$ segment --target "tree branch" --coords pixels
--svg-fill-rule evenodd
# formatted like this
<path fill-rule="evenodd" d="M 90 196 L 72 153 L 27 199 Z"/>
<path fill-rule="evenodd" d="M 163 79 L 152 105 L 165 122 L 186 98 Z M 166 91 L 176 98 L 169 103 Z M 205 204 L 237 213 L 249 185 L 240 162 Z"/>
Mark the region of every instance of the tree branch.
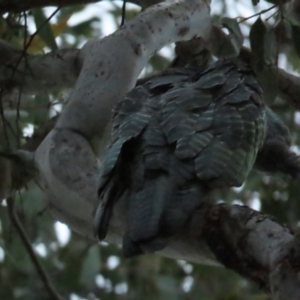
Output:
<path fill-rule="evenodd" d="M 298 110 L 300 110 L 300 97 L 299 99 L 300 91 L 300 78 L 297 76 L 288 73 L 282 69 L 278 68 L 279 90 L 279 96 L 286 101 L 293 105 Z"/>
<path fill-rule="evenodd" d="M 22 92 L 34 94 L 41 91 L 55 91 L 73 87 L 81 70 L 83 60 L 80 50 L 74 49 L 64 49 L 44 55 L 27 55 L 19 62 L 22 51 L 14 48 L 5 42 L 0 40 L 0 85 L 9 90 L 16 87 L 22 87 Z M 216 56 L 222 57 L 222 50 L 228 39 L 227 35 L 218 27 L 213 26 L 209 39 L 194 39 L 191 41 L 179 43 L 177 47 L 177 54 L 181 56 L 182 64 L 186 61 L 191 61 L 191 57 L 199 58 L 199 53 L 207 48 Z M 288 73 L 282 69 L 278 69 L 279 96 L 286 101 L 292 104 L 296 109 L 300 110 L 300 100 L 298 96 L 300 93 L 300 77 Z M 242 47 L 240 57 L 247 62 L 251 62 L 251 53 L 248 48 Z"/>
<path fill-rule="evenodd" d="M 58 121 L 57 126 L 61 128 L 67 128 L 79 131 L 87 136 L 96 135 L 101 137 L 111 117 L 111 110 L 117 102 L 123 98 L 127 92 L 133 88 L 137 78 L 151 56 L 165 45 L 180 40 L 187 40 L 197 35 L 207 37 L 210 27 L 209 5 L 204 1 L 188 0 L 175 3 L 161 3 L 148 9 L 126 24 L 113 34 L 100 40 L 89 40 L 82 49 L 82 55 L 84 59 L 83 67 L 79 77 L 70 101 Z M 87 84 L 89 88 L 89 93 L 87 97 Z"/>
<path fill-rule="evenodd" d="M 57 6 L 62 7 L 75 5 L 95 3 L 96 2 L 101 2 L 98 0 L 25 0 L 27 1 L 19 0 L 0 0 L 0 14 L 11 12 L 19 12 L 28 10 L 36 8 L 51 6 Z M 160 0 L 132 0 L 128 2 L 130 2 L 139 5 L 143 8 L 146 8 L 152 5 L 157 4 L 161 2 Z"/>
<path fill-rule="evenodd" d="M 174 259 L 183 259 L 194 263 L 215 265 L 220 264 L 256 282 L 259 286 L 272 293 L 273 299 L 299 300 L 300 284 L 300 266 L 299 262 L 300 246 L 299 237 L 291 232 L 287 227 L 280 224 L 271 217 L 260 212 L 255 211 L 246 206 L 220 204 L 216 205 L 205 205 L 194 212 L 189 222 L 177 235 L 170 238 L 167 247 L 156 253 Z M 126 195 L 115 204 L 109 227 L 107 239 L 108 243 L 121 244 L 125 232 L 128 203 Z"/>
<path fill-rule="evenodd" d="M 203 228 L 203 236 L 209 247 L 218 259 L 223 265 L 256 282 L 261 286 L 272 292 L 273 299 L 285 299 L 294 300 L 299 299 L 300 291 L 300 280 L 299 276 L 300 272 L 299 256 L 300 252 L 300 241 L 298 236 L 291 233 L 289 229 L 281 225 L 276 221 L 268 216 L 244 206 L 239 206 L 222 204 L 209 207 L 206 212 L 205 219 L 205 224 Z"/>
<path fill-rule="evenodd" d="M 25 93 L 35 94 L 42 91 L 55 91 L 73 87 L 74 86 L 80 72 L 82 64 L 82 60 L 80 54 L 80 50 L 72 49 L 55 51 L 44 55 L 23 55 L 23 51 L 15 49 L 5 42 L 0 40 L 0 85 L 7 90 L 14 88 L 22 88 L 22 92 Z"/>
<path fill-rule="evenodd" d="M 66 6 L 84 4 L 98 2 L 98 0 L 25 0 L 27 1 L 21 0 L 0 0 L 0 13 L 2 14 L 8 12 L 19 12 L 35 8 L 37 8 L 49 6 Z"/>
<path fill-rule="evenodd" d="M 22 87 L 22 92 L 25 93 L 35 94 L 41 91 L 56 91 L 68 88 L 72 88 L 75 84 L 82 67 L 82 61 L 81 51 L 77 49 L 64 49 L 44 55 L 28 55 L 23 58 L 19 64 L 18 64 L 22 51 L 14 48 L 0 39 L 0 85 L 8 90 Z M 214 26 L 208 42 L 206 42 L 202 39 L 193 39 L 192 41 L 179 43 L 177 47 L 177 54 L 181 56 L 182 64 L 187 61 L 191 62 L 191 57 L 199 58 L 199 53 L 208 47 L 216 56 L 222 57 L 222 48 L 227 38 L 226 34 L 219 28 Z M 292 104 L 298 110 L 300 110 L 300 78 L 285 71 L 279 68 L 278 71 L 279 96 L 286 101 Z M 251 51 L 245 47 L 242 47 L 240 57 L 246 61 L 250 62 L 251 58 Z"/>
<path fill-rule="evenodd" d="M 31 260 L 36 270 L 44 285 L 46 290 L 51 298 L 51 299 L 58 300 L 64 300 L 64 298 L 59 295 L 54 288 L 49 278 L 33 249 L 26 233 L 15 212 L 14 207 L 14 199 L 15 198 L 11 197 L 7 199 L 8 210 L 10 219 L 13 225 L 18 233 Z"/>

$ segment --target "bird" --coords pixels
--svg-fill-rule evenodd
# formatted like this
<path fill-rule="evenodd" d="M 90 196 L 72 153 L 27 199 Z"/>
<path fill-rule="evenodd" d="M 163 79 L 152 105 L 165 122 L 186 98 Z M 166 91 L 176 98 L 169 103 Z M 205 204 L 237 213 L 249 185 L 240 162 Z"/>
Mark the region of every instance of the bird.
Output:
<path fill-rule="evenodd" d="M 250 67 L 238 59 L 223 59 L 204 67 L 170 68 L 157 75 L 139 81 L 134 89 L 128 93 L 124 99 L 118 103 L 113 112 L 113 126 L 110 141 L 103 159 L 99 187 L 99 203 L 94 221 L 96 234 L 100 240 L 105 239 L 114 204 L 125 193 L 129 200 L 127 226 L 122 242 L 123 256 L 129 257 L 161 250 L 167 245 L 169 237 L 177 233 L 188 221 L 195 210 L 205 203 L 206 196 L 214 189 L 242 186 L 252 168 L 265 172 L 285 172 L 295 176 L 299 170 L 298 157 L 289 151 L 290 140 L 288 130 L 280 119 L 263 103 L 263 92 Z M 269 156 L 270 152 L 277 152 L 272 148 L 274 144 L 285 150 L 281 154 L 290 156 L 285 160 L 291 164 L 289 168 L 273 164 Z"/>

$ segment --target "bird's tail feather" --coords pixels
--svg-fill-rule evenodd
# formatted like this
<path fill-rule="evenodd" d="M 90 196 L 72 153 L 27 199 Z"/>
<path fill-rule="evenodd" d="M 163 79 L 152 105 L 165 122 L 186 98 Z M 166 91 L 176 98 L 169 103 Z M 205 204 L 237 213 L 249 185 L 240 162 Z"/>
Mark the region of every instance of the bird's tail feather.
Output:
<path fill-rule="evenodd" d="M 123 239 L 123 253 L 125 257 L 130 257 L 147 252 L 154 252 L 163 249 L 167 244 L 168 238 L 182 229 L 191 216 L 194 210 L 201 205 L 207 191 L 207 188 L 196 183 L 183 188 L 177 188 L 171 175 L 164 173 L 160 173 L 158 177 L 146 180 L 142 189 L 131 194 L 129 214 L 128 225 L 128 230 Z"/>

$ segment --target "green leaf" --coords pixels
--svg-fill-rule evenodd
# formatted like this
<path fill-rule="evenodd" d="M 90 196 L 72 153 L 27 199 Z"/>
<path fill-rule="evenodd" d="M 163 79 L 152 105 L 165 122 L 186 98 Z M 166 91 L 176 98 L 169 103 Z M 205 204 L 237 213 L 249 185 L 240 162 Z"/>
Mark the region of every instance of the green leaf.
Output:
<path fill-rule="evenodd" d="M 229 30 L 229 36 L 232 47 L 234 51 L 233 55 L 236 56 L 238 55 L 243 44 L 244 38 L 239 25 L 236 19 L 234 19 L 225 17 L 221 19 L 221 24 Z"/>
<path fill-rule="evenodd" d="M 72 34 L 73 35 L 77 36 L 82 35 L 86 37 L 91 37 L 93 34 L 95 30 L 93 26 L 94 23 L 100 24 L 99 18 L 93 17 L 95 18 L 91 18 L 87 21 L 82 22 L 72 27 L 67 28 L 66 31 L 67 32 Z"/>
<path fill-rule="evenodd" d="M 178 288 L 174 277 L 165 275 L 160 275 L 155 277 L 156 284 L 158 288 L 161 292 L 162 294 L 166 294 L 167 295 L 172 296 L 172 299 L 179 299 L 179 290 Z"/>
<path fill-rule="evenodd" d="M 279 91 L 278 86 L 278 71 L 276 67 L 266 67 L 263 71 L 259 72 L 256 77 L 259 83 L 262 87 L 264 92 L 264 100 L 268 105 L 272 104 L 277 96 Z"/>
<path fill-rule="evenodd" d="M 34 124 L 38 125 L 44 122 L 49 119 L 49 108 L 50 98 L 48 93 L 44 92 L 39 92 L 34 98 L 34 108 L 32 111 L 32 120 Z"/>
<path fill-rule="evenodd" d="M 292 39 L 294 48 L 296 53 L 299 58 L 300 58 L 300 27 L 293 25 L 291 25 L 292 35 Z"/>
<path fill-rule="evenodd" d="M 252 64 L 255 71 L 258 72 L 262 71 L 264 67 L 265 55 L 265 36 L 267 31 L 266 27 L 264 23 L 259 16 L 258 18 L 252 26 L 250 32 L 250 37 L 249 35 L 252 54 Z"/>
<path fill-rule="evenodd" d="M 57 15 L 56 15 L 58 22 L 62 20 L 66 17 L 73 14 L 82 12 L 85 8 L 85 5 L 72 5 L 70 6 L 62 7 Z"/>
<path fill-rule="evenodd" d="M 80 278 L 80 282 L 87 287 L 91 289 L 95 286 L 95 276 L 99 273 L 100 267 L 100 257 L 99 246 L 100 245 L 96 244 L 89 248 L 89 249 L 85 258 L 83 262 Z"/>
<path fill-rule="evenodd" d="M 277 61 L 279 49 L 279 44 L 278 46 L 277 40 L 275 36 L 274 30 L 270 29 L 269 31 L 268 29 L 265 35 L 264 43 L 265 53 L 264 55 L 265 61 L 266 62 L 264 63 L 277 65 Z"/>
<path fill-rule="evenodd" d="M 38 34 L 51 50 L 56 50 L 58 49 L 52 29 L 49 21 L 45 15 L 42 9 L 34 9 L 33 12 L 34 19 L 38 33 Z"/>
<path fill-rule="evenodd" d="M 252 26 L 250 32 L 250 42 L 252 54 L 252 66 L 256 74 L 258 80 L 264 91 L 264 98 L 267 103 L 272 103 L 278 95 L 278 74 L 277 69 L 271 66 L 272 64 L 276 64 L 278 51 L 278 47 L 276 39 L 273 30 L 267 30 L 266 26 L 260 17 L 259 17 Z"/>

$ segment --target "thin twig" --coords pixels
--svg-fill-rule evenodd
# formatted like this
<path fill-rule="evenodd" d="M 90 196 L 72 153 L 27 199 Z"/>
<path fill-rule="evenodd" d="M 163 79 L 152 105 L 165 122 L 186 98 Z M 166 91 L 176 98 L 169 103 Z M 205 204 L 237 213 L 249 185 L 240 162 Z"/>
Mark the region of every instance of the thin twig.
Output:
<path fill-rule="evenodd" d="M 260 15 L 265 13 L 271 10 L 276 7 L 277 7 L 277 4 L 276 4 L 272 6 L 267 9 L 261 11 L 246 18 L 242 18 L 238 23 L 239 24 L 256 16 L 260 16 Z"/>
<path fill-rule="evenodd" d="M 57 293 L 52 284 L 46 272 L 45 271 L 32 247 L 28 237 L 19 219 L 14 210 L 14 198 L 10 196 L 7 200 L 7 203 L 9 215 L 10 218 L 12 223 L 16 229 L 31 259 L 34 266 L 35 266 L 36 270 L 51 298 L 51 299 L 56 300 L 64 300 L 64 298 Z"/>
<path fill-rule="evenodd" d="M 22 54 L 20 56 L 16 64 L 16 66 L 12 74 L 11 79 L 13 79 L 20 63 L 21 63 L 22 59 L 25 58 L 25 67 L 23 75 L 23 80 L 24 80 L 26 73 L 27 69 L 31 70 L 30 69 L 27 62 L 26 55 L 27 51 L 36 35 L 40 32 L 40 31 L 56 14 L 61 8 L 60 5 L 41 25 L 30 37 L 28 43 L 27 40 L 27 17 L 24 11 L 23 14 L 25 25 L 24 42 Z M 16 124 L 17 136 L 16 138 L 17 142 L 19 148 L 20 146 L 20 136 L 21 134 L 19 126 L 20 114 L 21 97 L 22 91 L 22 85 L 21 85 L 18 97 L 17 108 Z"/>
<path fill-rule="evenodd" d="M 22 53 L 20 56 L 20 57 L 16 64 L 16 67 L 11 77 L 13 78 L 17 69 L 23 58 L 24 56 L 26 59 L 26 55 L 27 51 L 36 35 L 39 33 L 39 32 L 51 19 L 61 8 L 60 6 L 50 15 L 30 37 L 28 42 L 26 44 L 26 40 L 24 40 L 24 45 Z M 27 34 L 26 32 L 25 37 L 26 39 Z"/>
<path fill-rule="evenodd" d="M 21 133 L 19 123 L 20 118 L 20 113 L 21 97 L 23 84 L 22 86 L 21 84 L 18 95 L 17 107 L 16 112 L 17 110 L 16 121 L 17 139 L 17 145 L 19 149 L 20 147 L 20 137 Z M 26 48 L 27 32 L 27 25 L 28 27 L 27 21 L 27 17 L 25 11 L 23 11 L 24 23 L 25 23 L 24 30 L 24 37 L 23 46 L 24 50 Z M 26 71 L 26 66 L 28 65 L 25 65 L 25 72 L 24 70 L 22 81 L 24 82 Z M 26 51 L 22 52 L 25 53 Z M 21 57 L 22 59 L 22 56 Z"/>
<path fill-rule="evenodd" d="M 125 21 L 126 10 L 126 6 L 127 0 L 123 0 L 122 9 L 122 17 L 120 27 L 122 27 L 124 25 Z"/>
<path fill-rule="evenodd" d="M 3 101 L 2 94 L 2 89 L 0 86 L 0 116 L 2 120 L 2 125 L 5 139 L 6 145 L 1 145 L 2 147 L 4 146 L 9 147 L 9 141 L 6 123 L 7 121 L 4 115 Z M 1 122 L 0 125 L 1 127 Z"/>

